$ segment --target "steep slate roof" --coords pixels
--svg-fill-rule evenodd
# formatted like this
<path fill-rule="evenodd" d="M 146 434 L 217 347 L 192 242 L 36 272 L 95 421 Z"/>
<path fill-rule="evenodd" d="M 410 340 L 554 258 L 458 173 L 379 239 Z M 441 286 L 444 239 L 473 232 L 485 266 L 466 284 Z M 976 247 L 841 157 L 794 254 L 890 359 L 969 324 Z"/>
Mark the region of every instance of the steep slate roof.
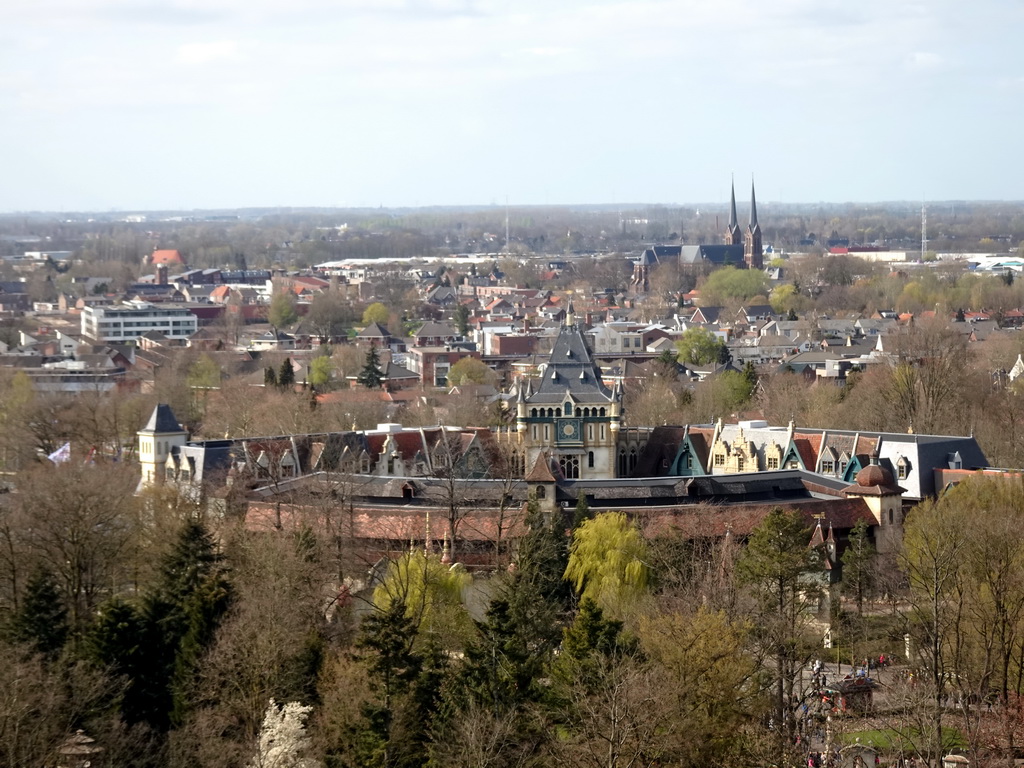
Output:
<path fill-rule="evenodd" d="M 559 404 L 565 401 L 567 394 L 576 402 L 582 404 L 610 404 L 614 395 L 603 383 L 600 370 L 593 360 L 579 325 L 562 325 L 556 339 L 546 368 L 536 391 L 527 398 L 527 404 Z"/>
<path fill-rule="evenodd" d="M 646 443 L 641 450 L 635 467 L 630 474 L 631 477 L 648 477 L 666 474 L 679 451 L 680 446 L 686 435 L 687 428 L 679 426 L 657 426 L 652 431 Z"/>
<path fill-rule="evenodd" d="M 744 248 L 743 244 L 733 245 L 705 245 L 682 245 L 679 259 L 681 265 L 696 265 L 706 262 L 710 262 L 717 265 L 740 265 L 744 263 Z"/>
<path fill-rule="evenodd" d="M 160 403 L 154 409 L 147 424 L 142 431 L 158 433 L 175 433 L 183 431 L 177 421 L 170 406 L 166 404 Z"/>

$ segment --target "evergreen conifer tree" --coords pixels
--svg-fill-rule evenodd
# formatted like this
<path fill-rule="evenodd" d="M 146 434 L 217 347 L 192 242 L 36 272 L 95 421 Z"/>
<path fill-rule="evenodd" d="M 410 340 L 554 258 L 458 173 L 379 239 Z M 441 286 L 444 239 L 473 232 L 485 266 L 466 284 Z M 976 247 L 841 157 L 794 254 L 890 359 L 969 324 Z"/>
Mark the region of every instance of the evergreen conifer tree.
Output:
<path fill-rule="evenodd" d="M 564 518 L 557 512 L 547 521 L 535 497 L 528 501 L 527 519 L 528 531 L 519 544 L 515 569 L 509 575 L 499 595 L 491 602 L 484 621 L 478 624 L 479 638 L 467 648 L 461 682 L 465 695 L 500 713 L 518 709 L 527 701 L 538 700 L 542 694 L 536 683 L 543 677 L 562 636 L 562 628 L 569 611 L 570 587 L 563 577 L 568 557 Z"/>
<path fill-rule="evenodd" d="M 230 587 L 214 541 L 200 523 L 191 520 L 183 528 L 173 549 L 164 560 L 158 585 L 145 596 L 139 610 L 121 601 L 113 601 L 106 607 L 91 637 L 93 656 L 127 677 L 128 688 L 121 704 L 123 718 L 129 723 L 145 722 L 160 730 L 180 721 L 184 715 L 197 662 L 212 640 L 214 632 L 230 601 Z"/>
<path fill-rule="evenodd" d="M 20 605 L 13 615 L 10 628 L 12 639 L 31 648 L 35 652 L 52 660 L 60 653 L 68 637 L 69 631 L 67 616 L 67 610 L 54 578 L 48 570 L 40 568 L 33 572 L 28 582 Z"/>
<path fill-rule="evenodd" d="M 274 368 L 268 365 L 264 372 L 264 386 L 275 388 L 278 386 L 278 381 L 277 374 Z"/>
<path fill-rule="evenodd" d="M 367 653 L 370 686 L 377 694 L 377 701 L 366 706 L 363 713 L 368 722 L 370 736 L 367 755 L 362 762 L 389 766 L 393 764 L 392 736 L 395 717 L 402 699 L 407 695 L 422 671 L 423 659 L 412 650 L 417 635 L 413 621 L 406 616 L 406 604 L 398 599 L 385 609 L 374 613 L 364 618 L 357 646 Z"/>
<path fill-rule="evenodd" d="M 278 386 L 283 390 L 289 390 L 295 385 L 295 376 L 290 357 L 286 358 L 281 365 L 277 376 Z"/>
<path fill-rule="evenodd" d="M 357 382 L 366 388 L 373 389 L 379 388 L 383 380 L 380 369 L 380 365 L 376 346 L 370 346 L 367 352 L 365 363 L 361 371 L 357 376 Z"/>

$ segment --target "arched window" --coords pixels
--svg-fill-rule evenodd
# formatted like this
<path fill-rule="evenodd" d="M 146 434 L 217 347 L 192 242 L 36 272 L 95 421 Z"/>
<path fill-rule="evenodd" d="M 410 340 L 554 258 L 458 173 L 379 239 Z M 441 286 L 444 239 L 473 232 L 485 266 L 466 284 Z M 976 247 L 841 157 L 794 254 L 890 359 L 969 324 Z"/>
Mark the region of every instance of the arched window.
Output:
<path fill-rule="evenodd" d="M 536 418 L 538 413 L 538 409 L 534 408 L 532 409 L 531 410 L 531 416 L 532 418 Z"/>
<path fill-rule="evenodd" d="M 624 448 L 620 448 L 618 455 L 618 475 L 622 477 L 626 476 L 628 472 L 627 465 L 627 456 Z"/>
<path fill-rule="evenodd" d="M 631 473 L 636 466 L 638 457 L 637 452 L 635 447 L 630 449 L 629 458 L 629 472 Z"/>
<path fill-rule="evenodd" d="M 606 410 L 603 406 L 599 410 L 599 416 L 603 418 L 606 414 Z"/>
<path fill-rule="evenodd" d="M 575 410 L 575 416 L 577 417 L 581 417 L 582 415 L 582 410 L 578 406 Z"/>
<path fill-rule="evenodd" d="M 563 455 L 559 457 L 560 470 L 563 476 L 567 479 L 579 479 L 579 458 L 575 455 Z"/>
<path fill-rule="evenodd" d="M 564 416 L 572 416 L 572 407 L 571 403 L 567 402 L 564 405 Z"/>
<path fill-rule="evenodd" d="M 541 499 L 545 498 L 545 487 L 539 484 L 536 488 L 536 498 Z"/>

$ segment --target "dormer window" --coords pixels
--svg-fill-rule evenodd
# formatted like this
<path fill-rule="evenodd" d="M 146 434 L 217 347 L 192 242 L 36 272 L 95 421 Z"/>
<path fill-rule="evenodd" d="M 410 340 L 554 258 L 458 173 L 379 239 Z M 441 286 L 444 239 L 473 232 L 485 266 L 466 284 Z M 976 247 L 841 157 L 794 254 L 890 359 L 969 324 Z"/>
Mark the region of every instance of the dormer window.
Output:
<path fill-rule="evenodd" d="M 564 416 L 572 416 L 572 406 L 570 402 L 566 402 L 564 405 Z"/>
<path fill-rule="evenodd" d="M 898 480 L 903 480 L 907 479 L 911 468 L 910 463 L 905 457 L 901 456 L 896 463 Z"/>

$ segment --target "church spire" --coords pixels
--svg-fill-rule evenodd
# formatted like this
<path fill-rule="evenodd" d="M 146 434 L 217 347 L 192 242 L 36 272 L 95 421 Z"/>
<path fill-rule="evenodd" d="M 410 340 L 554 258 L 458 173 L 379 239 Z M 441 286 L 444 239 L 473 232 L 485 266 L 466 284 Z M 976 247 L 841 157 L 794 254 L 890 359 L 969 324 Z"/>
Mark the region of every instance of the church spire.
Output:
<path fill-rule="evenodd" d="M 724 235 L 724 244 L 729 245 L 740 245 L 742 242 L 742 233 L 739 225 L 736 205 L 735 184 L 734 179 L 731 184 L 730 213 L 726 231 Z"/>
<path fill-rule="evenodd" d="M 750 220 L 749 225 L 752 229 L 758 226 L 756 205 L 756 201 L 753 177 L 752 176 L 751 191 Z M 735 205 L 734 201 L 733 205 Z"/>
<path fill-rule="evenodd" d="M 763 253 L 762 232 L 757 217 L 756 200 L 753 177 L 752 176 L 751 187 L 750 219 L 743 239 L 744 247 L 744 261 L 748 269 L 763 269 Z"/>
<path fill-rule="evenodd" d="M 738 220 L 736 204 L 735 189 L 735 184 L 732 180 L 731 187 L 731 195 L 730 216 L 728 226 L 730 231 L 738 226 Z"/>

